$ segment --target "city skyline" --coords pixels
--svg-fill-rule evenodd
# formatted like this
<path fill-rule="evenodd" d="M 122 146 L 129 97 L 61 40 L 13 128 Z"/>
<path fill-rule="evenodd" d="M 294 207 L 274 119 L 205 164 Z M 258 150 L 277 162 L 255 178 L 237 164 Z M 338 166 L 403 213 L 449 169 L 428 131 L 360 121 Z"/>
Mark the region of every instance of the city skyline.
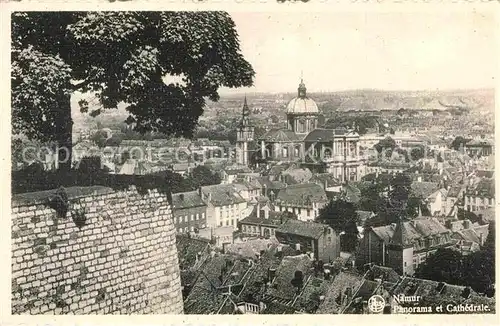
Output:
<path fill-rule="evenodd" d="M 494 88 L 496 66 L 495 21 L 493 16 L 482 13 L 465 13 L 452 11 L 439 13 L 374 13 L 303 13 L 299 12 L 277 13 L 231 13 L 239 34 L 242 52 L 252 65 L 256 73 L 254 87 L 236 89 L 220 88 L 220 95 L 239 93 L 284 93 L 293 92 L 300 81 L 301 73 L 309 90 L 313 92 L 330 92 L 363 89 L 372 89 L 392 91 L 445 90 Z"/>

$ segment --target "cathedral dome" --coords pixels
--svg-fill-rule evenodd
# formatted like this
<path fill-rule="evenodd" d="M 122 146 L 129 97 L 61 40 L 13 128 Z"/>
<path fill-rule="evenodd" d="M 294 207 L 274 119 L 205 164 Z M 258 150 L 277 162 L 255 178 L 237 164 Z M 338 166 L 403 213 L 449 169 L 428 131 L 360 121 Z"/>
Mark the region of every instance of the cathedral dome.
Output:
<path fill-rule="evenodd" d="M 306 113 L 319 113 L 319 111 L 317 105 L 314 100 L 313 100 L 309 98 L 304 98 L 296 97 L 289 102 L 287 106 L 287 114 L 292 114 L 297 113 L 295 114 Z"/>
<path fill-rule="evenodd" d="M 287 114 L 314 114 L 319 113 L 318 107 L 314 100 L 306 96 L 306 89 L 305 85 L 301 79 L 298 90 L 298 96 L 290 101 L 287 106 Z"/>

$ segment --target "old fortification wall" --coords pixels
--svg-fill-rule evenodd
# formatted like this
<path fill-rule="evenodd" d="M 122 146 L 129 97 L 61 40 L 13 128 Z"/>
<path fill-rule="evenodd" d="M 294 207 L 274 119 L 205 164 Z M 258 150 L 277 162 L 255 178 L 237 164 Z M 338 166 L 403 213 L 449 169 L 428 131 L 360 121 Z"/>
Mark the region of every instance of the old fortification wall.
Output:
<path fill-rule="evenodd" d="M 54 198 L 56 191 L 48 191 L 15 195 L 12 199 L 12 314 L 130 314 L 146 314 L 150 313 L 175 314 L 183 313 L 183 308 L 177 251 L 175 243 L 175 231 L 171 216 L 171 212 L 166 196 L 154 190 L 142 196 L 133 188 L 126 191 L 117 191 L 104 187 L 66 188 L 68 210 L 65 218 L 59 208 L 50 208 L 46 203 L 48 198 Z"/>

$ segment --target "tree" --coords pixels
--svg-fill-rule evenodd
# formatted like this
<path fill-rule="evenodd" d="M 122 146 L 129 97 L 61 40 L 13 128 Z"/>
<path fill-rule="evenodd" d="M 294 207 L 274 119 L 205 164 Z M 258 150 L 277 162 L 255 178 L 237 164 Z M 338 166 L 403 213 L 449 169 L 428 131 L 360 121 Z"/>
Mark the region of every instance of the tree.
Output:
<path fill-rule="evenodd" d="M 218 90 L 220 86 L 232 87 L 251 86 L 253 82 L 254 72 L 250 64 L 242 56 L 234 23 L 228 13 L 221 12 L 20 12 L 12 14 L 12 124 L 14 133 L 23 133 L 31 139 L 46 141 L 56 141 L 59 148 L 62 169 L 68 170 L 70 166 L 72 145 L 71 95 L 76 92 L 94 95 L 100 106 L 91 108 L 87 100 L 79 101 L 81 111 L 97 117 L 104 110 L 116 108 L 118 103 L 124 102 L 129 115 L 126 122 L 133 125 L 136 132 L 160 131 L 168 135 L 191 137 L 205 104 L 205 98 L 215 101 L 219 100 Z M 182 83 L 164 83 L 164 76 L 180 76 Z"/>
<path fill-rule="evenodd" d="M 353 204 L 343 199 L 339 199 L 330 201 L 327 206 L 323 207 L 319 212 L 317 219 L 320 222 L 328 225 L 338 233 L 345 232 L 342 237 L 342 249 L 346 251 L 353 251 L 356 246 L 359 233 L 357 226 L 359 222 L 359 217 Z"/>
<path fill-rule="evenodd" d="M 388 137 L 385 138 L 381 140 L 376 144 L 374 146 L 378 153 L 381 154 L 384 149 L 388 149 L 392 151 L 396 146 L 394 139 L 388 136 Z"/>
<path fill-rule="evenodd" d="M 424 158 L 425 152 L 425 148 L 422 146 L 417 146 L 410 151 L 410 156 L 413 161 L 417 161 L 422 158 Z"/>
<path fill-rule="evenodd" d="M 97 130 L 90 138 L 90 140 L 96 144 L 99 148 L 102 148 L 106 146 L 107 140 L 107 133 L 101 130 Z"/>
<path fill-rule="evenodd" d="M 270 118 L 272 123 L 275 124 L 279 123 L 279 118 L 275 115 L 271 115 Z"/>
<path fill-rule="evenodd" d="M 450 146 L 453 149 L 457 151 L 461 149 L 468 141 L 468 140 L 461 136 L 457 136 L 453 141 Z"/>
<path fill-rule="evenodd" d="M 191 183 L 193 188 L 197 189 L 202 186 L 206 186 L 211 185 L 220 184 L 221 180 L 220 176 L 214 173 L 208 168 L 205 166 L 200 165 L 195 167 L 192 171 L 188 177 L 188 181 Z"/>
<path fill-rule="evenodd" d="M 447 249 L 439 249 L 433 254 L 428 257 L 425 262 L 419 265 L 416 271 L 415 277 L 453 284 L 461 284 L 463 281 L 463 256 L 457 250 Z"/>

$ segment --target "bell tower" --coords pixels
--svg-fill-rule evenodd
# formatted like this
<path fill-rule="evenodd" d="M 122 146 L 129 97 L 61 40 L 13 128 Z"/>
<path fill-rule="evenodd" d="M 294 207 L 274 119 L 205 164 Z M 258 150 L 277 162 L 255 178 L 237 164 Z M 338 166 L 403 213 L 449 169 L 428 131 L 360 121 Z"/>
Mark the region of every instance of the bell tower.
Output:
<path fill-rule="evenodd" d="M 245 97 L 242 112 L 242 118 L 238 127 L 237 133 L 236 150 L 237 163 L 239 164 L 248 166 L 249 162 L 249 151 L 248 146 L 249 142 L 254 141 L 254 126 L 251 125 L 249 117 L 250 115 L 250 111 L 248 107 L 246 95 Z"/>

